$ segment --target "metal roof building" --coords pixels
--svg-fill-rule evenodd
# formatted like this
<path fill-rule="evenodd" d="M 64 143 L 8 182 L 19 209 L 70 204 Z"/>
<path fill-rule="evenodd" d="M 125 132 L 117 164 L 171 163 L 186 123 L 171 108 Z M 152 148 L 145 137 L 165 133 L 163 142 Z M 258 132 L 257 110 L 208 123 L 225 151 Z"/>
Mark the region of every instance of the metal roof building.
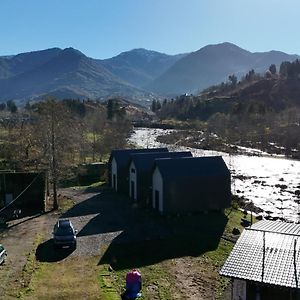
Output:
<path fill-rule="evenodd" d="M 230 172 L 221 156 L 214 156 L 212 157 L 190 157 L 166 159 L 156 159 L 152 174 L 152 207 L 163 213 L 175 213 L 217 210 L 221 210 L 230 206 L 231 196 L 231 183 Z"/>
<path fill-rule="evenodd" d="M 192 153 L 189 151 L 185 151 L 181 152 L 162 152 L 130 154 L 131 157 L 129 167 L 129 171 L 130 197 L 134 200 L 140 202 L 141 204 L 148 205 L 150 201 L 151 196 L 152 176 L 151 172 L 156 159 L 161 158 L 173 158 L 192 157 Z"/>
<path fill-rule="evenodd" d="M 232 299 L 299 299 L 300 271 L 300 224 L 288 223 L 277 221 L 271 221 L 263 220 L 244 230 L 233 249 L 221 270 L 219 274 L 232 278 L 240 285 L 239 289 L 241 294 Z M 238 293 L 237 288 L 233 288 L 233 294 Z"/>
<path fill-rule="evenodd" d="M 109 165 L 109 183 L 112 188 L 116 191 L 124 193 L 128 195 L 129 188 L 128 171 L 128 167 L 131 154 L 136 153 L 164 152 L 168 152 L 168 148 L 152 148 L 148 149 L 122 149 L 112 150 L 108 163 Z"/>
<path fill-rule="evenodd" d="M 49 192 L 47 171 L 42 171 L 38 173 L 36 172 L 0 172 L 0 217 L 4 215 L 9 215 L 13 210 L 18 209 L 22 209 L 22 215 L 30 214 L 37 211 L 45 211 L 45 207 L 47 198 Z"/>

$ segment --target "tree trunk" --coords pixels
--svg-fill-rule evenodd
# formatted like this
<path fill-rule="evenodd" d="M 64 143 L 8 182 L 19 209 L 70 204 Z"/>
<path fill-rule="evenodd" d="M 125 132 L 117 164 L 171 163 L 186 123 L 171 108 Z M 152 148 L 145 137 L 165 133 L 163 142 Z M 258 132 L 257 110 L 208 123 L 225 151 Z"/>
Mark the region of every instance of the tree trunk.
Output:
<path fill-rule="evenodd" d="M 53 178 L 53 209 L 56 210 L 57 210 L 59 206 L 58 207 L 57 191 L 56 179 Z"/>
<path fill-rule="evenodd" d="M 96 144 L 96 134 L 97 133 L 93 132 L 93 138 L 92 153 L 92 161 L 95 162 L 95 158 Z"/>
<path fill-rule="evenodd" d="M 51 123 L 51 143 L 52 167 L 51 165 L 52 171 L 53 189 L 53 209 L 56 210 L 58 209 L 59 205 L 58 206 L 57 191 L 57 172 L 56 168 L 55 145 L 55 140 L 54 121 L 54 113 L 52 108 Z"/>

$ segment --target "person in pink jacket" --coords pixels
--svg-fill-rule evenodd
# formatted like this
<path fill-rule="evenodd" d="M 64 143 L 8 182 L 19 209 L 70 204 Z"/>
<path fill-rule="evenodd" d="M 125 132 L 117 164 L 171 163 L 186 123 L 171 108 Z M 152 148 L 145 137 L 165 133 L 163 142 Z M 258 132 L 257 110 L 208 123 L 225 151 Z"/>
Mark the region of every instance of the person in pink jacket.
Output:
<path fill-rule="evenodd" d="M 134 269 L 130 271 L 129 271 L 126 276 L 126 291 L 123 293 L 122 298 L 123 299 L 135 299 L 141 296 L 142 280 L 141 275 L 139 271 L 135 269 Z"/>

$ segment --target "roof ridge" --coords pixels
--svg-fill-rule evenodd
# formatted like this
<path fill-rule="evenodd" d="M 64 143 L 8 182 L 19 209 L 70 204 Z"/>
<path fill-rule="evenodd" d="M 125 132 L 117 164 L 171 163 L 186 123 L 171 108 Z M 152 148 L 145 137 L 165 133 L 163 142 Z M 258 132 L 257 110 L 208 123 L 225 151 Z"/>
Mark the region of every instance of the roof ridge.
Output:
<path fill-rule="evenodd" d="M 292 233 L 282 232 L 274 230 L 273 231 L 271 230 L 258 229 L 249 227 L 248 228 L 244 228 L 247 230 L 260 232 L 271 233 L 275 233 L 283 235 L 294 236 L 300 237 L 300 234 Z"/>

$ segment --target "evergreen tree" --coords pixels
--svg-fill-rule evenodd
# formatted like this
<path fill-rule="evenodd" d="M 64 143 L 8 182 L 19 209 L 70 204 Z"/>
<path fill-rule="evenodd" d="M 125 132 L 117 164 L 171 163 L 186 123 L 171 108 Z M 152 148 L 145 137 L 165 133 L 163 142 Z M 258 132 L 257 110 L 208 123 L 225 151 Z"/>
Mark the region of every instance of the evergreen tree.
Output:
<path fill-rule="evenodd" d="M 157 100 L 156 105 L 156 111 L 157 111 L 161 109 L 161 104 L 159 100 Z"/>
<path fill-rule="evenodd" d="M 277 71 L 276 69 L 276 65 L 275 64 L 271 64 L 269 68 L 269 72 L 270 71 L 272 75 L 275 75 Z"/>
<path fill-rule="evenodd" d="M 8 100 L 6 103 L 7 109 L 12 113 L 16 113 L 18 109 L 14 101 L 12 100 Z"/>
<path fill-rule="evenodd" d="M 154 112 L 156 111 L 156 101 L 155 98 L 152 102 L 151 107 L 151 111 Z"/>
<path fill-rule="evenodd" d="M 237 78 L 236 75 L 232 74 L 231 76 L 230 74 L 228 78 L 231 83 L 232 86 L 236 86 L 237 82 Z"/>
<path fill-rule="evenodd" d="M 2 111 L 6 109 L 6 104 L 5 103 L 1 103 L 0 106 L 0 111 Z"/>
<path fill-rule="evenodd" d="M 285 61 L 281 63 L 279 71 L 280 77 L 285 78 L 289 77 L 288 76 L 288 71 L 290 67 L 291 63 L 287 61 Z"/>
<path fill-rule="evenodd" d="M 114 116 L 114 101 L 113 99 L 109 99 L 107 102 L 107 107 L 106 105 L 107 113 L 107 118 L 108 120 L 112 120 Z"/>

